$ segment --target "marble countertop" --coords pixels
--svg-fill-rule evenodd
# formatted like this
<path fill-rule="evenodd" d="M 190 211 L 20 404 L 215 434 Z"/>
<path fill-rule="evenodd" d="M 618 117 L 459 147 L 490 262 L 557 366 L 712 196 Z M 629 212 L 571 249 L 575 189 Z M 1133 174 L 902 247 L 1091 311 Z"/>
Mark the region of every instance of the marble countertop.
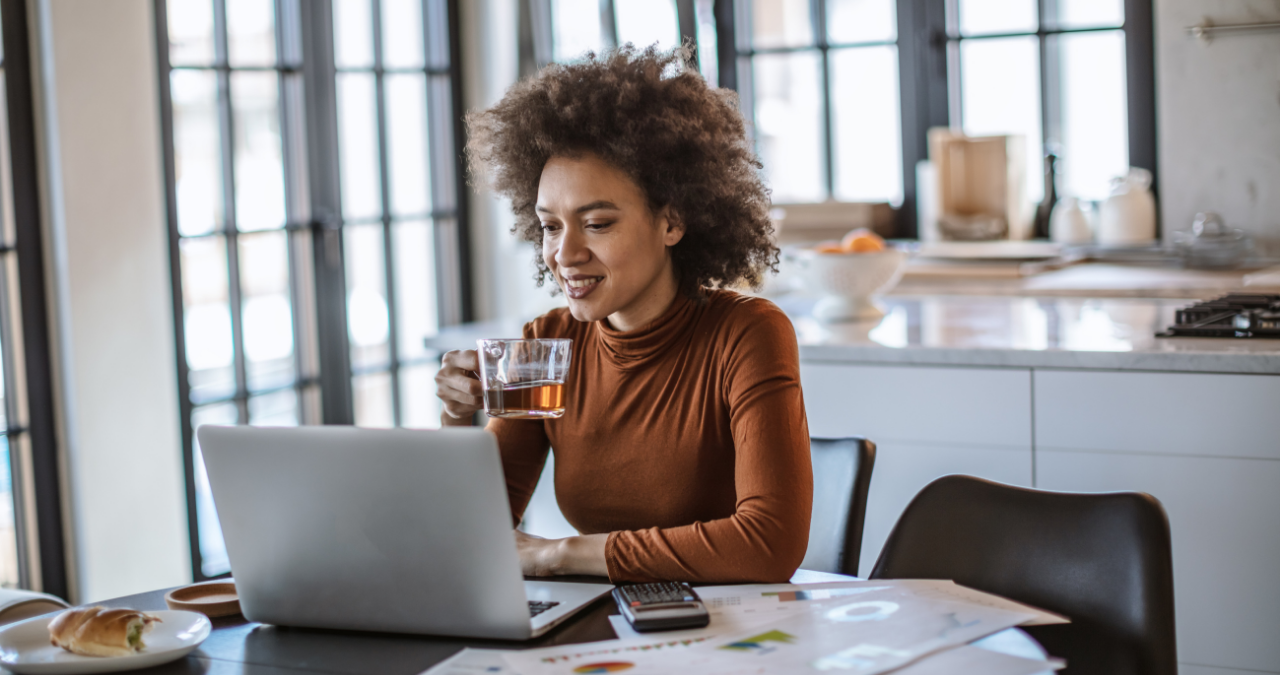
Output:
<path fill-rule="evenodd" d="M 954 296 L 891 296 L 880 301 L 887 314 L 879 321 L 830 324 L 820 323 L 809 314 L 816 299 L 796 295 L 773 299 L 792 317 L 797 330 L 803 362 L 854 363 L 1201 372 L 1280 374 L 1280 339 L 1160 338 L 1154 336 L 1173 322 L 1175 310 L 1196 302 L 1191 299 L 1085 298 L 1044 297 L 980 297 Z"/>
<path fill-rule="evenodd" d="M 1280 374 L 1280 339 L 1158 338 L 1154 335 L 1172 323 L 1175 310 L 1196 302 L 1192 299 L 1095 298 L 937 295 L 920 296 L 894 295 L 880 300 L 887 314 L 879 321 L 824 324 L 813 318 L 810 311 L 817 298 L 799 295 L 771 298 L 794 320 L 803 362 L 955 366 Z M 446 329 L 426 342 L 429 349 L 472 349 L 478 337 L 519 337 L 522 321 L 510 320 L 470 324 Z"/>

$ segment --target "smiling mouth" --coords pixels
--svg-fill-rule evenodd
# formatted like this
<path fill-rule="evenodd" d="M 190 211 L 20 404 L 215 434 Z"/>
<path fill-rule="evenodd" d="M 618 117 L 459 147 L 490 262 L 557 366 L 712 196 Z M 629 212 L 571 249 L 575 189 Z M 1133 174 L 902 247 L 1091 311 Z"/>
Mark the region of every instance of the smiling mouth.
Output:
<path fill-rule="evenodd" d="M 579 279 L 564 279 L 565 289 L 570 298 L 577 299 L 583 298 L 596 288 L 603 279 L 603 277 L 590 277 Z"/>

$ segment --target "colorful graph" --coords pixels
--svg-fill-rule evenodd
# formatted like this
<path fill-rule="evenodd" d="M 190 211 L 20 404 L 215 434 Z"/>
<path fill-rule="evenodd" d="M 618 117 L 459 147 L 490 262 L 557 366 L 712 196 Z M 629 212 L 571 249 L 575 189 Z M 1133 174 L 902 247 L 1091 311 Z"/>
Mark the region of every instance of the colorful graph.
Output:
<path fill-rule="evenodd" d="M 620 672 L 631 669 L 635 665 L 630 662 L 601 662 L 597 663 L 585 664 L 574 669 L 572 673 L 579 674 L 599 674 Z"/>
<path fill-rule="evenodd" d="M 820 589 L 800 591 L 768 592 L 762 593 L 762 597 L 776 596 L 780 602 L 787 602 L 830 599 L 840 597 L 861 594 L 888 588 L 884 586 L 870 588 L 865 587 L 859 588 Z"/>
<path fill-rule="evenodd" d="M 784 644 L 791 644 L 796 636 L 777 630 L 773 630 L 726 645 L 721 646 L 720 649 L 748 652 L 765 653 L 771 652 L 774 648 L 764 646 L 769 642 L 776 642 Z"/>

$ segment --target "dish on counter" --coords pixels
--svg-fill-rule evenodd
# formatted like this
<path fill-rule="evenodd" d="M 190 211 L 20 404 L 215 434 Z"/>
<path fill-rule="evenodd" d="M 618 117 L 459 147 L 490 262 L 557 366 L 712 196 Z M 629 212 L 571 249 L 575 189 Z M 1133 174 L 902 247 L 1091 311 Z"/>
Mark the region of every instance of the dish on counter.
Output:
<path fill-rule="evenodd" d="M 71 675 L 115 672 L 145 668 L 167 663 L 184 657 L 199 646 L 211 633 L 212 627 L 208 618 L 196 612 L 168 610 L 146 612 L 159 620 L 145 636 L 146 647 L 143 651 L 123 656 L 98 657 L 73 654 L 51 643 L 49 625 L 59 615 L 51 614 L 8 625 L 0 629 L 0 665 L 12 672 L 24 675 Z"/>

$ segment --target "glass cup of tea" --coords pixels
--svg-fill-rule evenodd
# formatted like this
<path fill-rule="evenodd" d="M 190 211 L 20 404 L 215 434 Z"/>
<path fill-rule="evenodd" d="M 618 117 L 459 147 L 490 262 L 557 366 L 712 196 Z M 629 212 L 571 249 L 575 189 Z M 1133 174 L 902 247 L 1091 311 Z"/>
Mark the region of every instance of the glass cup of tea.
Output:
<path fill-rule="evenodd" d="M 490 417 L 525 419 L 560 418 L 565 410 L 564 384 L 571 357 L 571 339 L 485 339 L 477 341 L 485 412 Z"/>

